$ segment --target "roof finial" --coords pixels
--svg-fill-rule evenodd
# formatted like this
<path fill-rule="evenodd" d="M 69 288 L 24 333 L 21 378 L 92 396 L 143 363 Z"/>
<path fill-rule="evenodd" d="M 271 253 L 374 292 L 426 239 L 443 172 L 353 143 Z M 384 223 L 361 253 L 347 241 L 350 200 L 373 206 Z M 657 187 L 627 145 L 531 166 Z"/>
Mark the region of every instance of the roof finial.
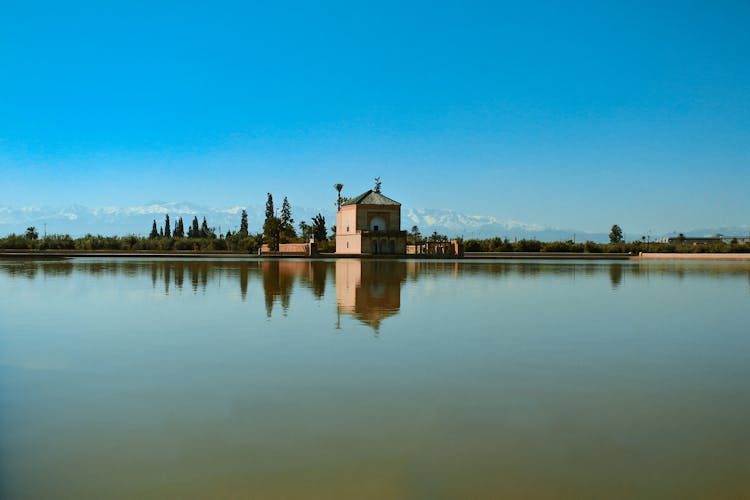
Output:
<path fill-rule="evenodd" d="M 381 183 L 382 185 L 381 178 L 379 177 L 377 177 L 374 179 L 375 183 L 374 192 L 379 193 L 381 193 Z"/>

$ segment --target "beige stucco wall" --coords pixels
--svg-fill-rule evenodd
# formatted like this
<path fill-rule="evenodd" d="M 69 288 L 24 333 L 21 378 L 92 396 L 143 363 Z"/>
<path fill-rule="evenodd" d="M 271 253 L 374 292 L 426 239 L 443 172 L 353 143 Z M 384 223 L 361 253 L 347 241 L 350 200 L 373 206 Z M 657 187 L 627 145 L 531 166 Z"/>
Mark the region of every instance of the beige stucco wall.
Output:
<path fill-rule="evenodd" d="M 361 254 L 362 252 L 360 235 L 357 234 L 357 205 L 351 205 L 349 206 L 344 206 L 337 212 L 336 225 L 336 254 Z"/>
<path fill-rule="evenodd" d="M 336 237 L 336 254 L 362 254 L 361 237 L 359 234 L 351 234 L 349 235 L 340 235 Z"/>
<path fill-rule="evenodd" d="M 336 236 L 347 234 L 355 234 L 357 227 L 356 221 L 357 207 L 356 205 L 352 205 L 348 206 L 343 206 L 337 213 L 336 228 L 337 226 Z"/>

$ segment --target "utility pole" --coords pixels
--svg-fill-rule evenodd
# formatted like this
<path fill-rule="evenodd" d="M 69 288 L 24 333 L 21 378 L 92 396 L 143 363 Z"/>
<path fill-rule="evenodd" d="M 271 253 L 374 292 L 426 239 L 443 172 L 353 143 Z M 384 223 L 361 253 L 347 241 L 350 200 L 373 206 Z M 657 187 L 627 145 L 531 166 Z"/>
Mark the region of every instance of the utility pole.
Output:
<path fill-rule="evenodd" d="M 47 236 L 47 233 L 46 228 L 47 224 L 45 221 L 44 226 L 44 237 L 46 240 Z"/>

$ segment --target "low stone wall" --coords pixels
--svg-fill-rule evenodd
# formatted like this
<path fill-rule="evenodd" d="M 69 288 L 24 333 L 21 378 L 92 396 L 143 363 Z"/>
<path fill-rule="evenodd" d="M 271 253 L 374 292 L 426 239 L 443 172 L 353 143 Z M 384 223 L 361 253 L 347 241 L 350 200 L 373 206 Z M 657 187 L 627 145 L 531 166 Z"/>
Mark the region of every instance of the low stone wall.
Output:
<path fill-rule="evenodd" d="M 272 251 L 268 244 L 263 244 L 260 249 L 260 255 L 284 255 L 307 256 L 311 256 L 317 254 L 315 243 L 280 243 L 278 251 Z"/>
<path fill-rule="evenodd" d="M 310 243 L 281 243 L 279 246 L 279 253 L 303 253 L 309 255 Z"/>

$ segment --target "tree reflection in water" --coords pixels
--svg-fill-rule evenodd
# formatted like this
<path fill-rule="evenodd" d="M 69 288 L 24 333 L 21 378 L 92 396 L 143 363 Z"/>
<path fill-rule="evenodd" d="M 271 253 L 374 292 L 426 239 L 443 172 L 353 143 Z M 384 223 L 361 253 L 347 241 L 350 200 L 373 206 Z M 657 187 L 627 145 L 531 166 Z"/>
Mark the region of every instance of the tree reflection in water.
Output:
<path fill-rule="evenodd" d="M 623 271 L 622 264 L 618 263 L 612 263 L 609 267 L 609 272 L 612 289 L 616 289 L 622 283 L 622 279 Z"/>
<path fill-rule="evenodd" d="M 324 299 L 329 280 L 334 279 L 337 323 L 340 328 L 342 316 L 350 316 L 378 332 L 384 320 L 399 313 L 401 306 L 401 290 L 405 282 L 436 275 L 481 275 L 499 278 L 508 277 L 533 279 L 542 275 L 553 274 L 575 280 L 608 273 L 612 291 L 622 287 L 626 277 L 638 280 L 661 277 L 671 277 L 681 280 L 693 277 L 722 279 L 731 276 L 747 278 L 750 285 L 750 262 L 705 262 L 695 263 L 660 261 L 643 263 L 636 262 L 472 261 L 396 260 L 358 259 L 316 260 L 254 259 L 250 260 L 174 259 L 48 259 L 0 258 L 0 272 L 10 277 L 33 280 L 67 277 L 80 273 L 100 278 L 123 276 L 131 278 L 148 277 L 154 289 L 161 288 L 164 294 L 185 293 L 184 282 L 188 280 L 193 293 L 210 293 L 211 287 L 237 283 L 242 301 L 247 299 L 251 281 L 262 287 L 267 317 L 272 317 L 275 306 L 279 303 L 283 316 L 288 313 L 295 293 L 311 292 L 316 301 Z"/>

